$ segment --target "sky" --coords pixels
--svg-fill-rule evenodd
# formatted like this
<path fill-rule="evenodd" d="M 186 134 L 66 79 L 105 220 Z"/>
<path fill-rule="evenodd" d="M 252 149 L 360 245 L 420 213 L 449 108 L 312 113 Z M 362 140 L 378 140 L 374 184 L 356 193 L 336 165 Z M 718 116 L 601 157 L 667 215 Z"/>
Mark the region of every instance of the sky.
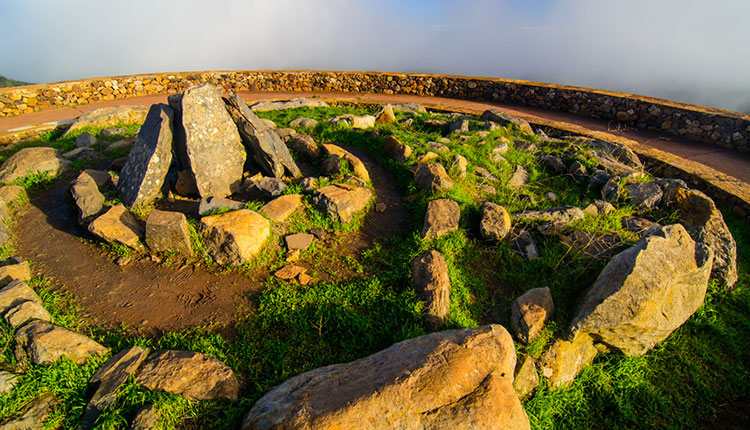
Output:
<path fill-rule="evenodd" d="M 353 70 L 436 73 L 520 79 L 574 85 L 635 93 L 750 113 L 750 0 L 272 0 L 0 0 L 0 76 L 37 83 L 105 76 L 179 71 L 301 69 L 318 70 Z"/>

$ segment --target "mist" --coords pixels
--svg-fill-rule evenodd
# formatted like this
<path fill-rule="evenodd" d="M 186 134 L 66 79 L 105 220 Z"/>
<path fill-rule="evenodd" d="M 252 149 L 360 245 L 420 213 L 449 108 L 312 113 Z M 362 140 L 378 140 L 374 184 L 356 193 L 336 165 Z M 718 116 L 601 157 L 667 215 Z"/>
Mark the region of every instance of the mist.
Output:
<path fill-rule="evenodd" d="M 208 2 L 204 0 L 65 0 L 0 1 L 0 23 L 6 36 L 0 40 L 0 75 L 37 83 L 105 76 L 176 71 L 270 69 L 349 70 L 437 73 L 523 79 L 622 91 L 750 113 L 750 3 L 745 0 L 716 0 L 712 2 L 688 0 L 532 0 L 520 1 L 484 0 L 382 1 L 334 0 L 265 0 Z"/>

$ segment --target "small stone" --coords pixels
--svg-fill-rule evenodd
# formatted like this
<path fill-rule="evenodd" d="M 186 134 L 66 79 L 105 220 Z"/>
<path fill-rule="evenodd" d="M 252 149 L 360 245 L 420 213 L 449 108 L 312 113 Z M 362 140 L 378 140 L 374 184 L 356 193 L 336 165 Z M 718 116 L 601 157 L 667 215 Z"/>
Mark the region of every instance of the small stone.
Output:
<path fill-rule="evenodd" d="M 654 227 L 660 226 L 659 224 L 644 218 L 634 217 L 624 217 L 621 221 L 623 228 L 634 233 L 638 234 L 642 236 L 649 230 Z"/>
<path fill-rule="evenodd" d="M 557 201 L 558 197 L 555 193 L 551 192 L 546 192 L 544 195 L 546 199 L 551 201 L 553 202 Z"/>
<path fill-rule="evenodd" d="M 448 199 L 438 199 L 429 202 L 424 221 L 422 232 L 422 238 L 425 240 L 433 240 L 458 229 L 458 225 L 460 218 L 460 207 L 455 201 Z"/>
<path fill-rule="evenodd" d="M 30 320 L 35 319 L 45 321 L 51 321 L 51 316 L 43 306 L 34 301 L 25 301 L 10 309 L 4 316 L 6 322 L 13 328 L 18 328 Z"/>
<path fill-rule="evenodd" d="M 492 195 L 496 195 L 497 193 L 496 188 L 486 184 L 481 184 L 477 185 L 477 190 L 482 193 L 485 194 Z"/>
<path fill-rule="evenodd" d="M 453 160 L 451 167 L 451 173 L 454 173 L 456 178 L 462 179 L 466 178 L 468 162 L 464 156 L 460 155 L 454 155 Z"/>
<path fill-rule="evenodd" d="M 218 197 L 208 197 L 206 198 L 202 198 L 199 205 L 198 213 L 200 216 L 204 216 L 210 213 L 231 211 L 240 209 L 244 207 L 244 203 L 229 199 Z"/>
<path fill-rule="evenodd" d="M 110 243 L 117 243 L 125 245 L 135 249 L 139 249 L 143 247 L 140 241 L 144 234 L 143 228 L 133 216 L 127 210 L 121 203 L 109 209 L 106 213 L 97 218 L 89 225 L 88 230 L 95 235 Z"/>
<path fill-rule="evenodd" d="M 444 144 L 438 142 L 430 141 L 431 142 L 427 142 L 427 146 L 428 146 L 434 151 L 438 153 L 448 154 L 450 152 L 450 148 Z"/>
<path fill-rule="evenodd" d="M 417 166 L 415 177 L 415 182 L 418 188 L 431 191 L 444 191 L 453 187 L 453 182 L 446 172 L 442 165 L 435 163 L 424 163 Z"/>
<path fill-rule="evenodd" d="M 299 275 L 306 272 L 306 268 L 300 266 L 292 265 L 287 265 L 282 268 L 274 273 L 274 276 L 282 280 L 289 280 L 293 279 Z"/>
<path fill-rule="evenodd" d="M 518 360 L 514 379 L 513 386 L 519 398 L 522 399 L 527 397 L 532 394 L 539 384 L 539 378 L 535 362 L 530 356 L 527 355 Z"/>
<path fill-rule="evenodd" d="M 417 162 L 418 163 L 426 163 L 437 160 L 441 157 L 440 156 L 434 152 L 430 151 L 418 157 Z"/>
<path fill-rule="evenodd" d="M 158 428 L 157 426 L 161 418 L 156 407 L 152 403 L 151 405 L 145 406 L 138 411 L 131 424 L 130 430 L 152 430 Z"/>
<path fill-rule="evenodd" d="M 94 145 L 98 142 L 95 136 L 87 132 L 84 132 L 76 138 L 75 145 L 79 148 L 86 147 L 90 147 Z"/>
<path fill-rule="evenodd" d="M 576 160 L 568 167 L 568 173 L 569 173 L 575 177 L 581 178 L 587 175 L 587 170 L 585 166 L 580 162 Z"/>
<path fill-rule="evenodd" d="M 620 177 L 612 177 L 603 187 L 601 191 L 601 195 L 603 200 L 607 202 L 611 202 L 615 201 L 619 198 L 620 192 Z"/>
<path fill-rule="evenodd" d="M 300 182 L 300 187 L 305 191 L 312 191 L 318 188 L 319 188 L 319 181 L 317 178 L 311 177 L 304 177 Z"/>
<path fill-rule="evenodd" d="M 499 144 L 494 147 L 493 146 L 492 153 L 498 155 L 502 155 L 506 154 L 509 148 L 509 146 L 507 142 L 500 142 Z"/>
<path fill-rule="evenodd" d="M 314 237 L 312 234 L 300 233 L 285 236 L 285 242 L 287 247 L 290 251 L 297 250 L 303 251 L 309 247 L 312 243 Z"/>
<path fill-rule="evenodd" d="M 312 281 L 312 277 L 308 275 L 305 273 L 300 273 L 298 276 L 298 280 L 301 285 L 305 286 L 309 285 Z"/>
<path fill-rule="evenodd" d="M 388 206 L 384 203 L 380 202 L 375 205 L 375 211 L 378 213 L 383 213 L 386 211 L 387 207 Z"/>
<path fill-rule="evenodd" d="M 372 192 L 366 188 L 348 185 L 344 188 L 344 184 L 337 184 L 324 187 L 314 191 L 313 204 L 318 210 L 345 223 L 350 222 L 353 216 L 366 208 L 373 196 Z"/>
<path fill-rule="evenodd" d="M 585 207 L 583 211 L 586 214 L 592 216 L 602 216 L 611 212 L 616 209 L 611 203 L 600 200 L 595 200 Z"/>
<path fill-rule="evenodd" d="M 568 169 L 560 158 L 550 155 L 544 155 L 539 159 L 543 164 L 555 172 L 555 173 L 562 174 L 566 173 Z"/>
<path fill-rule="evenodd" d="M 318 228 L 314 228 L 310 230 L 310 233 L 314 235 L 317 239 L 322 241 L 323 240 L 327 237 L 327 234 L 325 230 Z"/>
<path fill-rule="evenodd" d="M 639 183 L 626 185 L 625 190 L 632 200 L 632 203 L 641 210 L 652 210 L 656 208 L 662 200 L 663 194 L 662 189 L 656 182 L 650 182 L 648 183 Z"/>
<path fill-rule="evenodd" d="M 280 196 L 286 187 L 286 185 L 283 180 L 277 178 L 267 177 L 262 177 L 259 179 L 251 180 L 245 188 L 251 199 L 269 201 L 276 197 Z"/>
<path fill-rule="evenodd" d="M 555 308 L 549 287 L 531 289 L 514 300 L 511 306 L 511 327 L 519 340 L 523 343 L 527 344 L 533 341 L 540 333 L 544 324 L 553 318 Z"/>
<path fill-rule="evenodd" d="M 369 174 L 364 164 L 360 159 L 337 145 L 329 144 L 322 144 L 324 151 L 331 156 L 335 155 L 346 161 L 351 167 L 354 174 L 362 179 L 366 182 L 370 181 Z"/>
<path fill-rule="evenodd" d="M 456 121 L 449 124 L 449 131 L 451 134 L 458 133 L 465 133 L 469 132 L 469 121 L 467 120 L 458 120 L 460 121 Z"/>
<path fill-rule="evenodd" d="M 380 125 L 393 123 L 397 121 L 391 105 L 389 104 L 384 104 L 381 108 L 375 115 L 375 122 Z"/>
<path fill-rule="evenodd" d="M 540 367 L 543 375 L 548 379 L 548 388 L 553 391 L 566 386 L 570 385 L 584 367 L 592 363 L 598 351 L 593 345 L 590 339 L 585 336 L 580 336 L 572 341 L 564 340 L 557 340 L 542 358 Z"/>
<path fill-rule="evenodd" d="M 479 228 L 480 236 L 485 240 L 500 241 L 510 232 L 511 226 L 511 220 L 507 210 L 503 207 L 492 202 L 484 202 L 480 208 L 480 217 Z"/>
<path fill-rule="evenodd" d="M 394 136 L 387 136 L 383 142 L 383 148 L 387 155 L 395 161 L 401 163 L 405 163 L 411 156 L 413 152 L 411 147 L 402 143 Z"/>
<path fill-rule="evenodd" d="M 539 249 L 528 231 L 522 230 L 513 233 L 511 239 L 512 243 L 511 250 L 528 260 L 537 260 L 540 256 Z"/>
<path fill-rule="evenodd" d="M 315 119 L 304 117 L 299 117 L 289 122 L 290 127 L 311 128 L 316 127 L 318 123 Z"/>
<path fill-rule="evenodd" d="M 100 135 L 104 137 L 113 137 L 124 134 L 127 130 L 124 128 L 112 128 L 110 129 L 104 129 L 100 131 Z"/>
<path fill-rule="evenodd" d="M 445 144 L 449 144 L 451 141 L 451 139 L 446 137 L 442 137 L 438 139 L 438 142 Z"/>
<path fill-rule="evenodd" d="M 518 165 L 515 171 L 511 177 L 509 181 L 507 186 L 511 188 L 515 188 L 517 189 L 522 187 L 528 184 L 529 180 L 529 175 L 525 168 L 521 165 Z"/>
<path fill-rule="evenodd" d="M 477 176 L 483 179 L 497 182 L 498 180 L 490 171 L 480 166 L 476 166 L 474 171 Z"/>
<path fill-rule="evenodd" d="M 533 153 L 538 151 L 538 149 L 536 145 L 530 142 L 521 140 L 514 140 L 514 145 L 515 149 L 525 152 L 529 153 Z"/>
<path fill-rule="evenodd" d="M 297 152 L 309 159 L 314 160 L 320 157 L 322 153 L 322 149 L 311 136 L 303 134 L 299 134 L 290 139 L 290 147 Z"/>
<path fill-rule="evenodd" d="M 128 256 L 121 256 L 116 259 L 115 262 L 118 266 L 125 266 L 131 262 L 132 261 L 132 257 Z"/>
<path fill-rule="evenodd" d="M 298 194 L 290 194 L 288 195 L 280 196 L 260 208 L 258 212 L 272 221 L 277 222 L 283 222 L 299 208 L 302 206 L 302 196 Z M 316 179 L 314 178 L 304 178 L 307 179 Z"/>
<path fill-rule="evenodd" d="M 481 117 L 487 121 L 491 121 L 503 126 L 512 125 L 522 131 L 529 134 L 533 134 L 533 130 L 527 121 L 519 117 L 509 114 L 498 109 L 491 109 L 484 112 Z"/>
<path fill-rule="evenodd" d="M 104 208 L 105 197 L 100 191 L 96 182 L 87 172 L 82 172 L 70 186 L 70 194 L 78 210 L 78 219 L 80 224 L 85 225 L 102 212 Z"/>

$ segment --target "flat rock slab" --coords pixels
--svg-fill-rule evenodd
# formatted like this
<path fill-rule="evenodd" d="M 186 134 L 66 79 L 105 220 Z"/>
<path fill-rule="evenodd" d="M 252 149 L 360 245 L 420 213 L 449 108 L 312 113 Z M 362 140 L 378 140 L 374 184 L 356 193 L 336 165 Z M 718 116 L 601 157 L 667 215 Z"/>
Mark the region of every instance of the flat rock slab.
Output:
<path fill-rule="evenodd" d="M 190 234 L 187 220 L 184 214 L 177 212 L 154 210 L 149 214 L 146 223 L 146 230 L 145 237 L 146 243 L 152 252 L 173 252 L 179 255 L 188 256 L 192 256 L 193 252 L 190 238 Z"/>
<path fill-rule="evenodd" d="M 278 278 L 284 280 L 290 280 L 295 278 L 305 273 L 307 269 L 303 267 L 294 265 L 287 265 L 278 270 L 273 274 Z"/>
<path fill-rule="evenodd" d="M 275 199 L 261 207 L 258 212 L 272 221 L 277 222 L 283 222 L 299 208 L 302 206 L 302 195 L 298 194 L 290 194 L 288 195 L 281 196 Z"/>
<path fill-rule="evenodd" d="M 206 252 L 215 259 L 217 263 L 224 264 L 239 265 L 252 260 L 261 251 L 270 235 L 270 222 L 263 216 L 251 210 L 243 209 L 216 215 L 206 216 L 201 219 L 202 231 Z"/>
<path fill-rule="evenodd" d="M 442 236 L 458 229 L 460 217 L 460 208 L 457 202 L 449 199 L 439 199 L 429 201 L 424 221 L 422 232 L 423 239 L 428 240 L 432 240 Z"/>
<path fill-rule="evenodd" d="M 18 279 L 11 281 L 8 285 L 0 289 L 0 314 L 3 314 L 14 308 L 24 302 L 32 302 L 38 304 L 39 306 L 43 306 L 42 301 L 33 289 L 22 280 Z"/>
<path fill-rule="evenodd" d="M 143 123 L 150 108 L 142 106 L 112 106 L 98 109 L 85 113 L 78 118 L 66 131 L 63 137 L 66 137 L 75 132 L 83 128 L 89 127 L 96 128 L 116 125 L 120 123 L 131 124 Z"/>
<path fill-rule="evenodd" d="M 14 280 L 27 281 L 31 279 L 31 271 L 29 263 L 20 259 L 19 257 L 14 257 L 0 263 L 0 285 L 6 285 Z"/>
<path fill-rule="evenodd" d="M 197 352 L 187 351 L 163 350 L 155 353 L 148 357 L 135 381 L 148 389 L 168 392 L 184 396 L 193 400 L 208 400 L 221 399 L 236 400 L 239 392 L 239 383 L 233 371 L 223 363 L 215 358 Z"/>
<path fill-rule="evenodd" d="M 172 161 L 172 151 L 174 111 L 168 106 L 164 104 L 153 104 L 150 109 L 146 120 L 137 136 L 135 143 L 121 172 L 118 184 L 118 190 L 125 205 L 130 206 L 147 204 L 153 201 L 160 193 Z"/>
<path fill-rule="evenodd" d="M 371 191 L 366 188 L 339 184 L 328 186 L 318 189 L 314 192 L 313 203 L 317 209 L 333 218 L 345 223 L 349 222 L 356 213 L 366 208 L 373 196 Z"/>
<path fill-rule="evenodd" d="M 411 272 L 415 290 L 417 294 L 426 304 L 426 322 L 432 329 L 437 329 L 443 326 L 450 311 L 450 281 L 448 267 L 444 257 L 441 253 L 435 250 L 428 250 L 416 257 L 411 264 Z"/>
<path fill-rule="evenodd" d="M 255 403 L 242 422 L 241 430 L 274 430 L 303 428 L 311 430 L 334 429 L 392 430 L 455 429 L 530 429 L 529 420 L 512 386 L 516 356 L 511 337 L 502 326 L 493 325 L 468 329 L 439 332 L 403 341 L 370 356 L 353 362 L 322 367 L 291 378 L 273 389 Z"/>
<path fill-rule="evenodd" d="M 79 365 L 94 355 L 104 355 L 108 353 L 109 349 L 85 336 L 47 322 L 38 320 L 33 320 L 16 331 L 16 339 L 20 345 L 24 346 L 33 364 L 49 364 L 64 356 Z"/>
<path fill-rule="evenodd" d="M 58 175 L 70 167 L 70 162 L 61 157 L 59 153 L 56 149 L 48 147 L 32 147 L 21 149 L 4 161 L 0 167 L 0 184 L 8 184 L 18 179 L 34 174 L 47 173 L 52 176 Z"/>
<path fill-rule="evenodd" d="M 134 249 L 139 249 L 143 247 L 141 240 L 144 235 L 144 229 L 123 204 L 118 204 L 96 219 L 89 225 L 88 230 L 95 235 L 110 243 L 122 244 L 130 247 Z"/>
<path fill-rule="evenodd" d="M 18 328 L 30 320 L 35 319 L 45 321 L 51 321 L 51 316 L 47 310 L 40 304 L 34 301 L 25 301 L 10 309 L 4 316 L 5 321 L 13 328 Z"/>
<path fill-rule="evenodd" d="M 346 161 L 351 165 L 354 174 L 366 182 L 370 181 L 369 173 L 364 165 L 359 158 L 339 146 L 331 144 L 323 144 L 322 146 L 325 152 L 330 156 L 337 156 Z"/>
<path fill-rule="evenodd" d="M 313 234 L 301 233 L 285 236 L 285 241 L 288 251 L 294 251 L 296 250 L 301 251 L 307 249 L 311 245 L 314 238 Z"/>
<path fill-rule="evenodd" d="M 45 428 L 44 422 L 52 412 L 58 403 L 54 395 L 49 394 L 32 401 L 30 407 L 19 417 L 5 424 L 0 426 L 0 430 L 41 430 Z"/>

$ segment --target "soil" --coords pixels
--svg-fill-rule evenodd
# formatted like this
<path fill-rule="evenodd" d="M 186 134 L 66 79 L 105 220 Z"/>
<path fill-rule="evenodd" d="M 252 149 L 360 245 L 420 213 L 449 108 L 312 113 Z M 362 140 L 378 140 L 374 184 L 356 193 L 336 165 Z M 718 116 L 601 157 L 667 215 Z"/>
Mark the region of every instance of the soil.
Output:
<path fill-rule="evenodd" d="M 216 273 L 201 265 L 191 265 L 174 268 L 158 264 L 147 257 L 136 259 L 124 266 L 117 265 L 113 256 L 92 243 L 93 237 L 77 224 L 75 208 L 65 198 L 68 184 L 75 178 L 75 174 L 67 174 L 54 182 L 51 188 L 32 194 L 29 204 L 17 214 L 17 224 L 14 229 L 19 256 L 33 262 L 35 273 L 50 278 L 53 288 L 63 287 L 78 298 L 84 312 L 98 324 L 110 328 L 125 325 L 152 337 L 163 331 L 174 331 L 197 326 L 214 326 L 228 337 L 232 335 L 232 324 L 239 314 L 246 314 L 253 310 L 253 297 L 260 291 L 269 272 L 265 267 L 246 275 L 233 272 Z M 332 234 L 320 244 L 333 261 L 346 255 L 356 257 L 378 237 L 390 235 L 403 228 L 402 223 L 410 217 L 402 202 L 403 195 L 390 180 L 389 174 L 363 151 L 352 148 L 347 148 L 362 160 L 369 171 L 378 202 L 387 203 L 388 209 L 381 214 L 371 210 L 365 217 L 362 230 L 337 237 Z M 337 268 L 335 278 L 339 280 L 361 275 Z M 323 273 L 316 281 L 334 279 Z M 305 265 L 304 260 L 295 264 Z M 327 264 L 319 261 L 318 266 Z"/>

